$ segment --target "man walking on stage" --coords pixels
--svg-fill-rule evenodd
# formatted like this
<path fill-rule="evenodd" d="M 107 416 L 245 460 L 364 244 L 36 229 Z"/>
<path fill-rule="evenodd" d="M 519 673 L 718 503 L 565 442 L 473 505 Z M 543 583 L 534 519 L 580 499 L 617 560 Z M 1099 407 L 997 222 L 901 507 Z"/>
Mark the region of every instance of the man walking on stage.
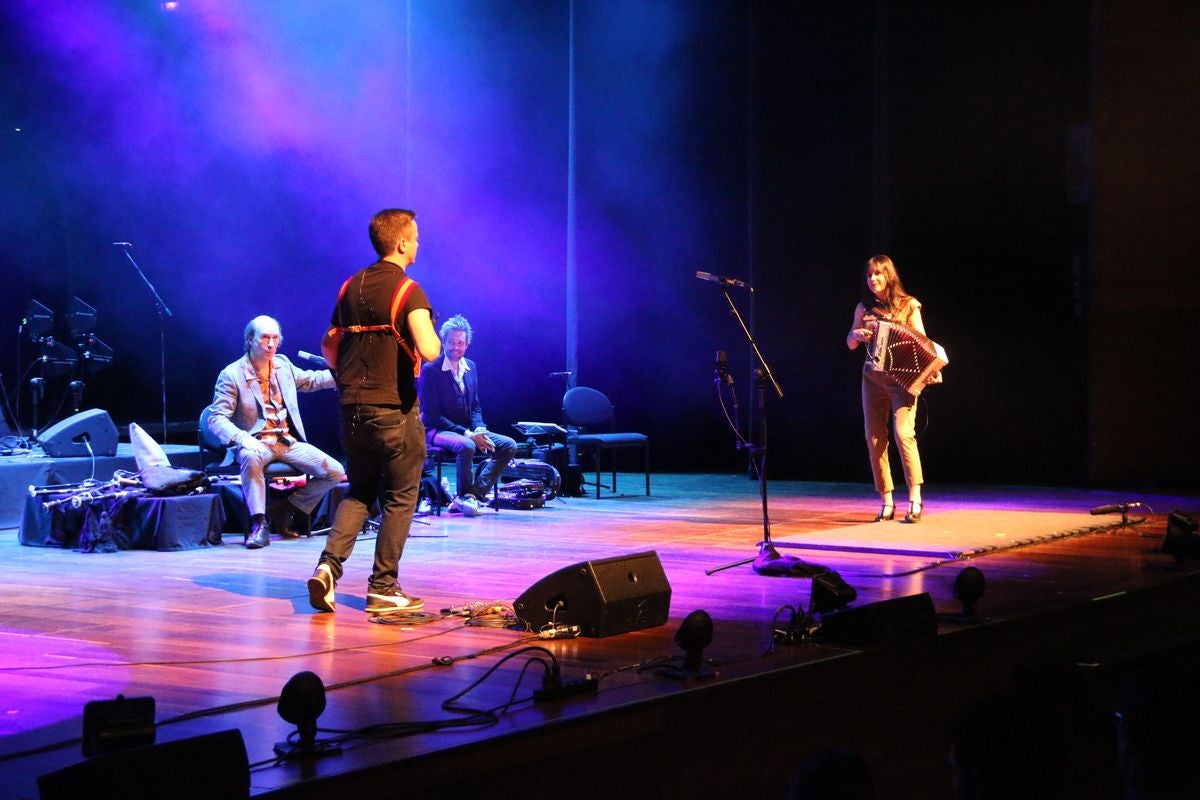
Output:
<path fill-rule="evenodd" d="M 414 212 L 403 209 L 386 209 L 376 214 L 369 226 L 370 240 L 380 260 L 351 276 L 341 288 L 321 349 L 334 372 L 339 393 L 342 444 L 346 454 L 350 494 L 338 506 L 326 547 L 308 584 L 311 606 L 327 613 L 335 609 L 335 587 L 374 501 L 378 500 L 382 515 L 368 587 L 365 611 L 374 614 L 415 611 L 424 607 L 423 599 L 404 593 L 397 581 L 398 566 L 412 521 L 426 449 L 415 382 L 422 362 L 439 357 L 441 344 L 432 323 L 430 304 L 422 288 L 405 273 L 417 256 L 419 234 Z"/>

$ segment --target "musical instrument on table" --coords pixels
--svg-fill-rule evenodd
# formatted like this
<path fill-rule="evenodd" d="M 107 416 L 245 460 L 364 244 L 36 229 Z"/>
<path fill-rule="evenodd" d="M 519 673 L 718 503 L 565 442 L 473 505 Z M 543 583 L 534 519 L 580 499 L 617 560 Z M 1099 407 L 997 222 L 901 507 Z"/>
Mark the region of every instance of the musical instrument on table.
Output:
<path fill-rule="evenodd" d="M 45 511 L 68 506 L 77 509 L 93 501 L 103 499 L 117 499 L 133 495 L 144 495 L 147 491 L 139 485 L 129 483 L 115 475 L 113 480 L 101 483 L 91 479 L 75 484 L 62 484 L 54 486 L 40 487 L 28 486 L 29 496 L 50 498 L 40 501 Z"/>
<path fill-rule="evenodd" d="M 146 494 L 145 490 L 139 488 L 120 490 L 96 490 L 50 500 L 42 503 L 43 509 L 50 510 L 68 505 L 75 509 L 81 508 L 86 504 L 103 499 L 108 500 L 119 499 L 131 496 L 142 496 Z"/>
<path fill-rule="evenodd" d="M 943 347 L 911 328 L 885 319 L 872 324 L 876 329 L 868 351 L 868 357 L 874 364 L 876 369 L 884 373 L 914 396 L 919 396 L 929 378 L 948 364 L 949 360 Z"/>

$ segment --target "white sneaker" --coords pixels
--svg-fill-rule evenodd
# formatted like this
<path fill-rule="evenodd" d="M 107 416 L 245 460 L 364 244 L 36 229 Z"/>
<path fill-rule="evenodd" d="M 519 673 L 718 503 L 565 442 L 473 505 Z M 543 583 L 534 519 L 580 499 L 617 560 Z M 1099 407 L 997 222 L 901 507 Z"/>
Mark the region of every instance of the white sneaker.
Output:
<path fill-rule="evenodd" d="M 320 563 L 306 583 L 309 593 L 310 605 L 318 611 L 331 612 L 335 611 L 335 584 L 330 567 L 324 563 Z"/>
<path fill-rule="evenodd" d="M 450 505 L 450 510 L 461 512 L 464 517 L 474 517 L 480 514 L 480 507 L 475 497 L 470 494 L 465 494 L 454 498 Z"/>
<path fill-rule="evenodd" d="M 429 515 L 432 511 L 432 504 L 429 498 L 422 497 L 419 501 L 416 510 L 416 515 L 421 516 Z"/>
<path fill-rule="evenodd" d="M 423 599 L 407 595 L 397 588 L 393 587 L 384 593 L 368 593 L 365 609 L 366 613 L 379 614 L 401 612 L 414 612 L 425 608 Z"/>

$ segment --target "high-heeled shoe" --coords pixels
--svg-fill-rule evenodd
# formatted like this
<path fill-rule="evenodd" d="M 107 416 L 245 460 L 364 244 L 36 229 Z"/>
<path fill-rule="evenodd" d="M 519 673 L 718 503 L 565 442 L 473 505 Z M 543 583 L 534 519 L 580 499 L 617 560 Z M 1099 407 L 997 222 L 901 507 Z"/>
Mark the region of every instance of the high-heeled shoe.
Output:
<path fill-rule="evenodd" d="M 923 503 L 919 501 L 910 502 L 910 507 L 903 520 L 906 523 L 917 523 L 921 521 L 923 509 Z"/>
<path fill-rule="evenodd" d="M 880 512 L 874 520 L 874 522 L 887 521 L 893 520 L 895 516 L 895 508 L 894 504 L 883 504 Z"/>

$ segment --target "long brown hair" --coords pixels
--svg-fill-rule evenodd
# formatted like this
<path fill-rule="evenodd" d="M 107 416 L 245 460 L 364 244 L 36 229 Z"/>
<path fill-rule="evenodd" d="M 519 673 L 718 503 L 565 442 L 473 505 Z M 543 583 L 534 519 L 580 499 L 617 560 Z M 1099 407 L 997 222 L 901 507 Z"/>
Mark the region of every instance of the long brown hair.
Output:
<path fill-rule="evenodd" d="M 879 309 L 890 315 L 900 314 L 911 298 L 903 286 L 893 261 L 889 256 L 880 254 L 870 258 L 866 264 L 864 275 L 868 275 L 875 267 L 883 272 L 886 281 L 885 294 L 886 306 L 882 306 L 880 301 L 869 289 L 864 292 L 863 305 L 866 309 Z"/>

